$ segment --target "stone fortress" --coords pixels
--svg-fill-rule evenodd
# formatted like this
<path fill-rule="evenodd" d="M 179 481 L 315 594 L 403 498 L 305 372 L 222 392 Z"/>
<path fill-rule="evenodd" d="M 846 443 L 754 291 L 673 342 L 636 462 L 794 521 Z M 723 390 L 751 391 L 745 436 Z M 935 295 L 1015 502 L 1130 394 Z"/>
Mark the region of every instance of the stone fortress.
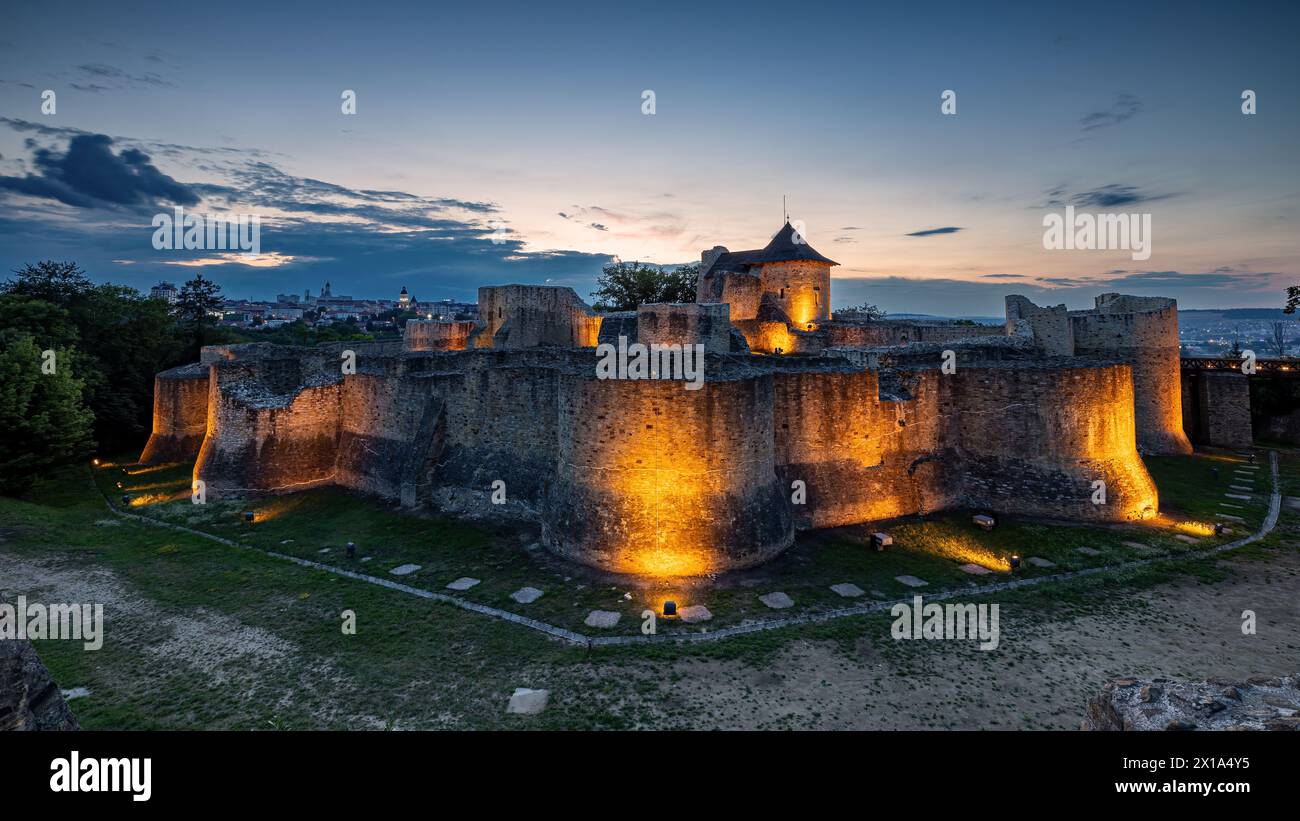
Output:
<path fill-rule="evenodd" d="M 535 522 L 552 553 L 604 570 L 652 576 L 692 575 L 751 566 L 782 553 L 800 530 L 866 523 L 953 508 L 1101 522 L 1139 521 L 1157 514 L 1157 492 L 1138 452 L 1188 453 L 1181 418 L 1175 301 L 1106 294 L 1088 311 L 1040 308 L 1021 296 L 1008 296 L 1006 326 L 834 318 L 829 308 L 832 265 L 786 224 L 763 250 L 733 252 L 719 246 L 702 254 L 697 303 L 644 305 L 634 312 L 598 314 L 568 288 L 524 285 L 479 288 L 478 322 L 409 321 L 402 343 L 340 343 L 307 348 L 258 343 L 204 348 L 200 362 L 161 373 L 156 378 L 154 430 L 140 461 L 150 463 L 195 459 L 194 475 L 214 501 L 333 485 L 453 515 Z M 704 388 L 686 391 L 682 380 L 597 379 L 597 345 L 618 340 L 704 346 Z M 1092 503 L 1096 480 L 1105 482 L 1106 504 Z M 503 481 L 505 504 L 492 502 Z"/>

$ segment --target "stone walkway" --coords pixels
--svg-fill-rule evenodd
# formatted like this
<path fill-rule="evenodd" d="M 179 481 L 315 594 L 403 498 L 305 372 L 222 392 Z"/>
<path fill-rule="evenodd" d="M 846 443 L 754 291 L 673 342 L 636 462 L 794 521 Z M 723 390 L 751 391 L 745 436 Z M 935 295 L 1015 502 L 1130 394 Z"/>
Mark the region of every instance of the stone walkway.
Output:
<path fill-rule="evenodd" d="M 906 599 L 878 601 L 796 616 L 748 622 L 716 630 L 681 634 L 630 635 L 591 637 L 551 624 L 457 597 L 269 550 L 253 547 L 191 528 L 120 510 L 104 495 L 106 506 L 118 516 L 208 539 L 232 547 L 252 550 L 305 567 L 380 586 L 518 624 L 573 643 L 590 647 L 660 642 L 688 642 L 709 641 L 773 629 L 824 622 L 847 617 L 866 615 L 890 610 L 897 603 L 911 603 Z M 1262 539 L 1276 527 L 1282 502 L 1277 454 L 1270 451 L 1271 487 L 1269 511 L 1259 529 L 1252 534 L 1223 545 L 1191 554 L 1145 558 L 1117 564 L 994 583 L 978 588 L 930 592 L 927 599 L 940 601 L 959 596 L 985 596 L 992 593 L 1164 563 L 1180 563 L 1229 552 Z M 905 578 L 925 584 L 923 580 L 911 576 Z"/>

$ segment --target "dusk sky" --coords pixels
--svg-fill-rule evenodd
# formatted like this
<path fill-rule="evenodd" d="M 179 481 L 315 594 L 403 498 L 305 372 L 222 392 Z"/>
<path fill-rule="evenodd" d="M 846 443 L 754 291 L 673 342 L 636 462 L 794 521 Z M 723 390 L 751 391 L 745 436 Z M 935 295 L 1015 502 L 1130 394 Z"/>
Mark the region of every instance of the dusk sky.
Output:
<path fill-rule="evenodd" d="M 473 299 L 477 286 L 512 282 L 569 285 L 587 299 L 602 264 L 613 257 L 667 264 L 697 261 L 703 248 L 761 248 L 782 224 L 782 195 L 814 248 L 834 260 L 833 306 L 873 302 L 892 312 L 999 316 L 1005 293 L 1081 308 L 1105 290 L 1176 297 L 1183 308 L 1278 306 L 1300 277 L 1300 58 L 1297 4 L 1026 4 L 602 3 L 551 9 L 536 3 L 145 4 L 8 3 L 0 39 L 0 266 L 5 271 L 45 258 L 77 260 L 93 277 L 146 289 L 161 279 L 180 282 L 201 270 L 233 297 L 270 297 L 332 282 L 334 294 L 392 298 L 405 285 L 421 299 Z M 260 214 L 262 257 L 153 249 L 151 219 L 176 203 L 194 212 Z M 1044 250 L 1043 215 L 1068 205 L 1085 211 L 1151 214 L 1152 254 L 1140 262 L 1127 250 Z M 941 114 L 941 93 L 956 91 L 956 115 Z M 1257 114 L 1241 113 L 1246 88 L 1257 93 Z M 356 91 L 356 114 L 341 113 L 341 94 Z M 45 89 L 56 92 L 56 113 L 41 113 Z M 642 114 L 644 89 L 655 92 L 655 113 Z"/>

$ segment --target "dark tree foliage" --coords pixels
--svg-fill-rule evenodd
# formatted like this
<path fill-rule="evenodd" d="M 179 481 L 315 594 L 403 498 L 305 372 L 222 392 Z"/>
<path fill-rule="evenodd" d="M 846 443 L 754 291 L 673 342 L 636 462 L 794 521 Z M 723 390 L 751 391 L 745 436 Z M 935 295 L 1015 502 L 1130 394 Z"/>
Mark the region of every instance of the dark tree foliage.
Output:
<path fill-rule="evenodd" d="M 39 476 L 54 467 L 87 458 L 94 446 L 92 435 L 93 413 L 83 405 L 84 383 L 73 374 L 84 363 L 73 348 L 42 348 L 27 330 L 0 328 L 0 494 L 15 495 L 27 491 Z"/>
<path fill-rule="evenodd" d="M 219 286 L 211 280 L 205 279 L 200 272 L 194 279 L 186 282 L 180 290 L 174 309 L 175 314 L 179 322 L 191 329 L 193 344 L 191 359 L 198 359 L 200 351 L 204 344 L 204 333 L 206 328 L 214 327 L 216 318 L 214 314 L 221 309 L 223 302 Z"/>
<path fill-rule="evenodd" d="M 605 265 L 597 282 L 598 287 L 591 295 L 598 311 L 631 311 L 644 304 L 675 302 L 694 302 L 696 297 L 696 287 L 699 271 L 699 264 L 685 265 L 670 269 L 636 262 L 631 263 L 618 262 Z"/>
<path fill-rule="evenodd" d="M 94 436 L 103 452 L 110 453 L 139 446 L 150 431 L 154 373 L 193 359 L 175 333 L 175 323 L 165 302 L 145 297 L 133 289 L 112 284 L 94 285 L 74 263 L 45 261 L 14 271 L 15 277 L 0 286 L 0 332 L 29 334 L 39 349 L 68 350 L 80 388 L 82 402 L 94 415 Z"/>

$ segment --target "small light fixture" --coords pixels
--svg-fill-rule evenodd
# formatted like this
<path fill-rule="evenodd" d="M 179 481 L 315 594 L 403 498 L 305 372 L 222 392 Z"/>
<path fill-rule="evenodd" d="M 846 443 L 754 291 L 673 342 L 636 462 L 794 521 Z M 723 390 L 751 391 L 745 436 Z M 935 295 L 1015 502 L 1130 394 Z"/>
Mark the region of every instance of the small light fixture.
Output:
<path fill-rule="evenodd" d="M 677 614 L 677 603 L 673 600 L 665 600 L 663 607 L 663 615 L 666 617 L 675 617 Z"/>
<path fill-rule="evenodd" d="M 876 551 L 884 551 L 893 544 L 893 539 L 891 535 L 883 531 L 872 533 L 872 544 Z"/>
<path fill-rule="evenodd" d="M 121 481 L 117 481 L 119 482 L 116 482 L 116 487 L 119 489 L 123 489 L 124 485 Z"/>
<path fill-rule="evenodd" d="M 354 559 L 356 552 L 356 547 L 355 543 L 350 541 L 346 545 L 346 557 L 349 559 Z"/>
<path fill-rule="evenodd" d="M 1214 523 L 1214 536 L 1222 536 L 1225 529 L 1224 523 Z"/>
<path fill-rule="evenodd" d="M 243 518 L 245 522 L 249 523 L 253 523 L 255 519 L 255 515 L 253 511 L 249 510 L 243 512 Z"/>
<path fill-rule="evenodd" d="M 121 498 L 122 502 L 129 505 L 131 497 L 127 494 L 123 494 Z"/>
<path fill-rule="evenodd" d="M 95 466 L 99 466 L 101 461 L 97 458 L 93 458 L 91 463 Z"/>
<path fill-rule="evenodd" d="M 1012 555 L 1010 558 L 1009 563 L 1011 571 L 1015 572 L 1014 571 L 1020 568 L 1021 564 L 1021 558 L 1017 555 Z"/>
<path fill-rule="evenodd" d="M 972 520 L 975 525 L 986 531 L 990 531 L 995 528 L 996 522 L 992 516 L 985 514 L 976 514 Z"/>

